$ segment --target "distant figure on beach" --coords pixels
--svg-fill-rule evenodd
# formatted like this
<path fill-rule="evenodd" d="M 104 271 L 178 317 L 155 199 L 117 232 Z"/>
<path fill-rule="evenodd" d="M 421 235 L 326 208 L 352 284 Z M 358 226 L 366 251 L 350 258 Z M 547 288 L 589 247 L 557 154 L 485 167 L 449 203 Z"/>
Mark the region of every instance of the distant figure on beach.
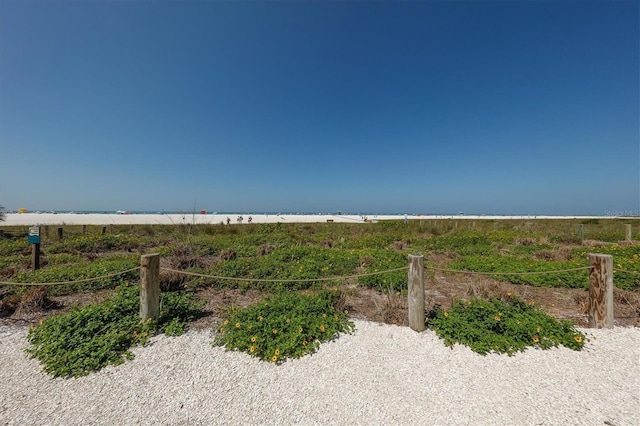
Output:
<path fill-rule="evenodd" d="M 406 213 L 404 216 L 404 223 L 408 223 L 408 218 Z"/>
<path fill-rule="evenodd" d="M 228 216 L 226 219 L 227 226 L 228 225 L 230 225 L 231 220 Z"/>
<path fill-rule="evenodd" d="M 240 225 L 241 224 L 243 220 L 243 217 L 242 216 L 238 216 L 237 221 Z"/>
<path fill-rule="evenodd" d="M 249 216 L 248 219 L 248 223 L 251 224 L 252 222 L 252 216 Z"/>

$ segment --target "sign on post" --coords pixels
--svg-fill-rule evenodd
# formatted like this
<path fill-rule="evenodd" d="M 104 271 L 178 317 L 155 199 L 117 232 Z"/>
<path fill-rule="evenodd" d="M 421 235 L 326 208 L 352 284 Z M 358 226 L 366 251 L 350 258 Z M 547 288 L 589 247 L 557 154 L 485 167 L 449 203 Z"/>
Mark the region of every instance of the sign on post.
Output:
<path fill-rule="evenodd" d="M 40 227 L 38 226 L 31 226 L 28 231 L 28 243 L 31 244 L 40 244 Z"/>

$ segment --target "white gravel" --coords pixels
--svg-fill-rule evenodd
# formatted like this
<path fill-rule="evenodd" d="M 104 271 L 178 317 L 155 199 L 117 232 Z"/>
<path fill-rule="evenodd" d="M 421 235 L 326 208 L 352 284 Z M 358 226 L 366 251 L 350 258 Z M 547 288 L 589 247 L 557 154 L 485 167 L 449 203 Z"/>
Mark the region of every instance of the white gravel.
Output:
<path fill-rule="evenodd" d="M 356 332 L 323 345 L 316 354 L 276 365 L 260 361 L 247 355 L 211 346 L 211 333 L 191 331 L 180 337 L 155 336 L 150 346 L 134 349 L 135 360 L 77 379 L 52 379 L 42 372 L 39 362 L 24 354 L 26 328 L 0 326 L 0 425 L 134 425 L 299 424 L 508 425 L 640 425 L 640 329 L 582 330 L 592 338 L 579 353 L 562 347 L 547 351 L 529 350 L 511 357 L 500 355 L 481 356 L 464 347 L 447 348 L 433 332 L 416 333 L 407 328 L 355 320 Z"/>

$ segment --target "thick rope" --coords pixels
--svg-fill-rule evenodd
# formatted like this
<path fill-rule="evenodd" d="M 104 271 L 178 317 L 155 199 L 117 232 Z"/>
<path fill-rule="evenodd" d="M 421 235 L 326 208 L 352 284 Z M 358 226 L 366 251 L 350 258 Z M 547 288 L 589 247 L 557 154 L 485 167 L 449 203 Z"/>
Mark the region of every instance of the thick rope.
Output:
<path fill-rule="evenodd" d="M 534 275 L 551 274 L 584 270 L 588 270 L 592 268 L 591 266 L 582 267 L 560 270 L 545 271 L 525 272 L 481 272 L 477 271 L 457 270 L 443 268 L 429 267 L 425 266 L 424 269 L 426 269 L 444 272 L 459 273 L 464 274 L 487 275 Z"/>
<path fill-rule="evenodd" d="M 635 275 L 640 275 L 640 272 L 636 271 L 632 271 L 621 269 L 616 269 L 618 268 L 612 270 L 615 272 L 620 272 Z"/>
<path fill-rule="evenodd" d="M 338 277 L 319 278 L 307 279 L 270 279 L 248 278 L 239 278 L 219 276 L 196 273 L 165 268 L 161 268 L 160 270 L 192 276 L 224 280 L 228 280 L 250 282 L 314 282 L 329 281 L 344 280 L 361 277 L 378 275 L 405 270 L 407 270 L 409 266 L 382 271 Z"/>
<path fill-rule="evenodd" d="M 140 269 L 139 265 L 138 267 L 133 268 L 123 271 L 111 274 L 93 278 L 82 279 L 80 280 L 62 282 L 40 283 L 26 283 L 6 282 L 0 281 L 0 285 L 5 285 L 28 286 L 48 286 L 57 285 L 74 284 L 86 282 L 94 281 L 102 279 L 109 278 L 121 275 Z"/>

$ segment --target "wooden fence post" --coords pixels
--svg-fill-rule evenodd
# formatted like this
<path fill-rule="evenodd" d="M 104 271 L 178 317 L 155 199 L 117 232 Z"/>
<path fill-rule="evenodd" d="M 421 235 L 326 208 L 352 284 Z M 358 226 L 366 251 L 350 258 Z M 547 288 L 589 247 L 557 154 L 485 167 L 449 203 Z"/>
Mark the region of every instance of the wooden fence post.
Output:
<path fill-rule="evenodd" d="M 112 234 L 113 234 L 113 230 L 114 228 L 113 224 L 110 224 L 109 227 L 109 233 Z"/>
<path fill-rule="evenodd" d="M 589 296 L 588 325 L 592 328 L 613 328 L 614 324 L 613 302 L 613 257 L 609 255 L 596 254 L 590 253 L 589 258 L 591 268 L 589 278 Z"/>
<path fill-rule="evenodd" d="M 425 330 L 425 301 L 424 262 L 424 256 L 420 255 L 409 255 L 408 290 L 408 313 L 409 327 L 415 331 L 419 332 Z"/>
<path fill-rule="evenodd" d="M 48 240 L 49 236 L 49 227 L 50 226 L 46 225 L 44 227 L 44 234 L 46 239 Z"/>
<path fill-rule="evenodd" d="M 82 235 L 86 235 L 86 225 L 83 224 L 82 227 Z"/>
<path fill-rule="evenodd" d="M 36 244 L 31 244 L 32 248 L 32 258 L 31 263 L 32 271 L 36 271 L 36 270 L 40 269 L 40 243 L 34 243 Z"/>
<path fill-rule="evenodd" d="M 578 239 L 583 240 L 584 238 L 584 224 L 579 224 L 577 236 Z"/>
<path fill-rule="evenodd" d="M 150 318 L 157 320 L 159 315 L 159 299 L 160 293 L 159 286 L 160 254 L 149 254 L 141 256 L 140 283 L 140 315 L 142 320 L 145 321 Z"/>
<path fill-rule="evenodd" d="M 63 229 L 62 227 L 58 227 L 57 230 L 57 234 L 58 240 L 62 240 L 63 238 Z"/>
<path fill-rule="evenodd" d="M 103 234 L 107 233 L 106 232 L 107 227 L 106 226 L 102 226 L 101 233 Z"/>
<path fill-rule="evenodd" d="M 630 224 L 625 224 L 625 240 L 628 242 L 632 241 L 632 225 Z"/>

